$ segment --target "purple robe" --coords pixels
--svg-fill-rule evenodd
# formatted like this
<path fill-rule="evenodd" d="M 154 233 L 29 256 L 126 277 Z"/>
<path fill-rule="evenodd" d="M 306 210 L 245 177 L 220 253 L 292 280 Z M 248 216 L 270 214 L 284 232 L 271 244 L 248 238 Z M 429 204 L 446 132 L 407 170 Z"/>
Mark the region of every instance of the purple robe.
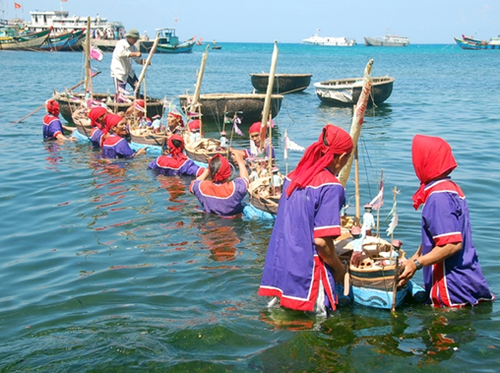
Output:
<path fill-rule="evenodd" d="M 51 114 L 46 114 L 43 120 L 43 138 L 46 140 L 52 139 L 56 139 L 59 134 L 64 134 L 61 122 L 58 117 L 55 116 Z"/>
<path fill-rule="evenodd" d="M 249 182 L 244 178 L 237 178 L 232 181 L 218 184 L 208 180 L 195 180 L 191 182 L 190 188 L 190 192 L 196 196 L 206 212 L 224 216 L 231 216 L 242 213 L 243 209 L 242 199 L 246 196 Z"/>
<path fill-rule="evenodd" d="M 103 157 L 108 158 L 128 158 L 134 156 L 134 152 L 129 145 L 125 139 L 115 134 L 111 134 L 103 143 L 102 153 Z"/>

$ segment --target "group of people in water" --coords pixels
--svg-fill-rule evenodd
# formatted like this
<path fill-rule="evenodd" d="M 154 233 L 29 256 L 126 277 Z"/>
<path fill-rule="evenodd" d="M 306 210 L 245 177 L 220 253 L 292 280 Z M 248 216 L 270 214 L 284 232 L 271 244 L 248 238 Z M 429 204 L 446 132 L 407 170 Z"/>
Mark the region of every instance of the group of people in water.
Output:
<path fill-rule="evenodd" d="M 353 143 L 349 133 L 329 123 L 322 130 L 317 141 L 307 148 L 295 169 L 285 176 L 283 184 L 274 186 L 281 196 L 274 225 L 268 246 L 259 295 L 272 298 L 268 305 L 322 314 L 334 312 L 340 299 L 335 285 L 343 283 L 346 267 L 340 260 L 335 249 L 335 241 L 341 234 L 341 212 L 346 203 L 345 188 L 336 177 L 346 164 L 353 150 Z M 450 145 L 441 138 L 416 134 L 412 140 L 412 161 L 420 186 L 413 198 L 416 211 L 422 204 L 421 243 L 413 256 L 400 262 L 399 286 L 403 286 L 422 268 L 427 303 L 435 307 L 459 308 L 495 299 L 482 273 L 473 243 L 467 202 L 461 188 L 451 180 L 450 174 L 457 166 Z M 163 131 L 168 135 L 166 151 L 147 166 L 163 175 L 187 175 L 195 177 L 188 190 L 196 196 L 206 212 L 224 216 L 241 214 L 250 179 L 245 159 L 251 159 L 262 152 L 268 161 L 275 157 L 274 148 L 262 143 L 262 123 L 255 123 L 249 128 L 250 148 L 245 150 L 227 149 L 239 169 L 239 175 L 231 181 L 232 167 L 227 158 L 218 153 L 203 167 L 189 159 L 184 152 L 185 142 L 199 140 L 199 122 L 192 121 L 185 127 L 180 113 L 170 112 L 165 130 L 157 121 L 152 130 L 156 133 Z M 145 153 L 144 149 L 133 152 L 125 138 L 127 131 L 127 116 L 110 113 L 103 107 L 96 107 L 87 112 L 93 127 L 90 137 L 93 145 L 102 149 L 102 156 L 108 158 L 129 158 Z M 112 72 L 118 97 L 127 83 L 136 89 L 137 79 L 131 67 L 132 58 L 141 65 L 145 63 L 134 44 L 139 38 L 137 30 L 131 29 L 113 52 Z M 56 101 L 50 100 L 47 105 L 43 134 L 45 139 L 66 140 L 59 117 L 59 107 Z M 131 109 L 137 118 L 145 114 L 140 100 L 135 100 Z M 367 215 L 365 230 L 369 232 L 374 225 Z M 227 142 L 221 137 L 221 146 L 227 146 Z"/>

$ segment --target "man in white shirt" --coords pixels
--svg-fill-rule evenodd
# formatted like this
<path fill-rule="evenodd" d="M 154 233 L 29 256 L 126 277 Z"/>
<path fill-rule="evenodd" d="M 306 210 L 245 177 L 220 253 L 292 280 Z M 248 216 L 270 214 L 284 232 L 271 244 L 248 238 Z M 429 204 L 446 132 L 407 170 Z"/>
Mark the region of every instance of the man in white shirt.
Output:
<path fill-rule="evenodd" d="M 120 98 L 125 90 L 127 83 L 135 90 L 138 80 L 137 76 L 132 68 L 132 59 L 137 63 L 143 65 L 146 61 L 141 58 L 142 54 L 137 48 L 135 44 L 140 37 L 139 33 L 137 29 L 131 29 L 125 34 L 125 38 L 118 41 L 113 52 L 111 64 L 111 75 L 114 79 L 115 89 L 116 93 L 115 98 L 116 102 L 123 102 Z"/>

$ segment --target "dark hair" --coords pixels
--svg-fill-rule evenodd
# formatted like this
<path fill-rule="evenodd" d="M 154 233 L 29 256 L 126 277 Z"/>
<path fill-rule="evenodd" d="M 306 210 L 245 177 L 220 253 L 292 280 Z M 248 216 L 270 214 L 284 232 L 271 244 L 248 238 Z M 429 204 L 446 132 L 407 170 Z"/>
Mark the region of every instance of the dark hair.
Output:
<path fill-rule="evenodd" d="M 209 171 L 211 176 L 215 175 L 219 170 L 221 166 L 221 162 L 219 158 L 220 157 L 216 157 L 211 160 L 209 164 Z"/>
<path fill-rule="evenodd" d="M 181 148 L 182 146 L 182 141 L 175 139 L 173 141 L 172 139 L 172 144 L 177 148 Z"/>

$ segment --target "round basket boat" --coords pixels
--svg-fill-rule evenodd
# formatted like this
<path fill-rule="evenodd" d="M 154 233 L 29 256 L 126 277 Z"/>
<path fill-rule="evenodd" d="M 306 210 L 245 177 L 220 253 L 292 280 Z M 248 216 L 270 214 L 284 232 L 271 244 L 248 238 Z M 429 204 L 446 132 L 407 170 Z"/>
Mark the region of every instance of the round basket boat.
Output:
<path fill-rule="evenodd" d="M 191 143 L 186 143 L 185 148 L 186 155 L 191 159 L 198 162 L 207 163 L 211 158 L 217 154 L 220 154 L 224 156 L 227 155 L 227 150 L 220 150 L 220 141 L 215 139 L 209 138 L 203 138 L 199 140 Z"/>
<path fill-rule="evenodd" d="M 286 94 L 304 91 L 309 85 L 311 80 L 312 74 L 275 74 L 272 93 Z M 265 73 L 252 73 L 250 74 L 252 86 L 259 92 L 266 92 L 267 90 L 269 79 L 269 74 Z"/>
<path fill-rule="evenodd" d="M 243 124 L 251 124 L 261 120 L 266 94 L 250 94 L 228 93 L 214 93 L 212 94 L 205 94 L 201 95 L 199 101 L 204 121 L 215 123 L 223 123 L 225 110 L 227 118 L 233 118 L 235 114 L 240 117 Z M 270 111 L 272 118 L 276 117 L 280 110 L 283 98 L 283 95 L 272 94 L 271 101 Z M 187 95 L 180 95 L 179 98 L 181 107 L 186 110 L 192 97 Z"/>
<path fill-rule="evenodd" d="M 162 134 L 156 134 L 147 129 L 146 130 L 142 130 L 138 128 L 131 128 L 129 131 L 131 141 L 138 144 L 146 145 L 163 147 L 166 143 L 168 139 L 166 135 Z"/>

